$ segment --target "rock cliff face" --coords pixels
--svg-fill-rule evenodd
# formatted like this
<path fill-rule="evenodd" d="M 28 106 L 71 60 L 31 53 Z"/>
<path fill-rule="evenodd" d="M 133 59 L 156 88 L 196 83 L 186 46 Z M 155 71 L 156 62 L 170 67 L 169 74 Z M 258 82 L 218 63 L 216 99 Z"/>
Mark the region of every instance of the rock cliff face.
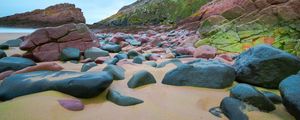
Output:
<path fill-rule="evenodd" d="M 38 9 L 31 12 L 22 13 L 4 17 L 0 18 L 0 26 L 17 27 L 47 27 L 56 26 L 69 23 L 85 23 L 85 19 L 82 12 L 81 13 L 81 9 L 75 7 L 75 5 L 73 4 L 63 3 L 65 4 L 59 4 L 52 6 L 49 7 L 45 9 Z"/>
<path fill-rule="evenodd" d="M 96 27 L 113 27 L 118 26 L 125 27 L 123 26 L 142 25 L 148 25 L 169 24 L 173 24 L 191 15 L 199 9 L 199 7 L 212 0 L 137 0 L 136 2 L 130 5 L 124 7 L 116 14 L 93 25 L 94 29 Z"/>

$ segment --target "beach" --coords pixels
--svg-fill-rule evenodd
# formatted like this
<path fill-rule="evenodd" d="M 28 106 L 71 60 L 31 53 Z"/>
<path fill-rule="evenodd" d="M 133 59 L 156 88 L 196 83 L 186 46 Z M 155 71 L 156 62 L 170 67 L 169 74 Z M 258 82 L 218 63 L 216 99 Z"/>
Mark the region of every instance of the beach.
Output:
<path fill-rule="evenodd" d="M 227 120 L 226 117 L 219 118 L 213 115 L 209 111 L 209 109 L 219 106 L 221 101 L 224 97 L 229 96 L 229 88 L 223 89 L 214 89 L 194 87 L 183 87 L 171 86 L 163 84 L 161 82 L 165 74 L 177 66 L 170 64 L 162 68 L 155 68 L 144 64 L 140 65 L 134 64 L 125 64 L 121 66 L 125 69 L 125 80 L 118 81 L 114 81 L 108 89 L 112 89 L 118 91 L 123 94 L 141 99 L 145 102 L 138 105 L 126 107 L 117 105 L 105 99 L 107 90 L 95 98 L 85 99 L 81 99 L 85 105 L 84 110 L 75 112 L 64 109 L 57 101 L 61 99 L 75 99 L 74 97 L 55 91 L 49 91 L 18 97 L 12 100 L 0 103 L 0 120 L 16 120 L 20 119 L 25 120 L 75 120 L 153 120 Z M 248 112 L 247 114 L 251 120 L 293 120 L 294 118 L 288 114 L 282 104 L 276 105 L 277 109 L 269 113 L 267 113 L 256 111 Z M 158 83 L 148 85 L 134 89 L 128 88 L 127 83 L 134 73 L 141 70 L 146 70 L 152 73 Z M 58 64 L 64 67 L 63 71 L 80 71 L 82 63 L 75 64 L 70 62 L 64 63 L 56 61 Z M 26 34 L 1 34 L 0 39 L 2 43 L 7 39 L 13 39 Z M 12 48 L 5 51 L 9 55 L 24 52 L 16 48 Z M 105 63 L 91 69 L 90 71 L 101 71 L 106 66 Z M 167 61 L 165 60 L 159 60 L 158 62 Z M 272 91 L 274 92 L 279 93 L 278 91 Z"/>

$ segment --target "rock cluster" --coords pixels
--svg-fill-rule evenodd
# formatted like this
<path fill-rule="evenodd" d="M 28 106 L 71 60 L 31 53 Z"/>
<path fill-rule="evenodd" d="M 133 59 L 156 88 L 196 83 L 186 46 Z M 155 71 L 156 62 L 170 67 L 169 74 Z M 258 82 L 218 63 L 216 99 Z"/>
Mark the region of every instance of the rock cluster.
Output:
<path fill-rule="evenodd" d="M 28 51 L 28 52 L 25 56 L 33 57 L 31 58 L 38 61 L 55 61 L 60 59 L 61 51 L 62 53 L 65 48 L 69 48 L 69 47 L 78 49 L 82 52 L 92 47 L 99 47 L 99 44 L 96 37 L 95 36 L 89 29 L 85 24 L 76 24 L 72 23 L 56 27 L 48 27 L 39 29 L 29 35 L 24 37 L 24 41 L 21 44 L 20 49 Z"/>
<path fill-rule="evenodd" d="M 31 12 L 22 13 L 0 18 L 0 26 L 19 27 L 30 27 L 28 28 L 37 27 L 51 27 L 65 24 L 70 23 L 85 23 L 85 19 L 81 10 L 81 9 L 75 7 L 75 5 L 73 4 L 63 3 L 65 4 L 59 4 L 52 6 L 48 7 L 45 9 L 38 9 Z"/>

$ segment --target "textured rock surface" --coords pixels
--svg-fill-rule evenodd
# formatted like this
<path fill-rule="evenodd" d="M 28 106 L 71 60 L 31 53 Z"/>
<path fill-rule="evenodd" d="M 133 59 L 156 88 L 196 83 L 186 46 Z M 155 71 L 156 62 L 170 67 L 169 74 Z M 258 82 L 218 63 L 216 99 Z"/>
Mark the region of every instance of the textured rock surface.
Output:
<path fill-rule="evenodd" d="M 143 103 L 143 101 L 139 99 L 132 97 L 122 95 L 118 92 L 114 90 L 109 90 L 106 97 L 107 99 L 108 100 L 118 105 L 123 106 L 130 106 L 139 104 Z"/>
<path fill-rule="evenodd" d="M 0 100 L 9 100 L 14 98 L 20 96 L 51 90 L 53 90 L 65 93 L 71 95 L 75 97 L 84 98 L 88 98 L 95 97 L 107 88 L 112 82 L 112 76 L 107 72 L 84 72 L 84 73 L 65 71 L 57 71 L 59 72 L 51 71 L 39 71 L 35 72 L 32 72 L 13 75 L 4 79 L 0 87 Z"/>
<path fill-rule="evenodd" d="M 83 51 L 89 48 L 94 47 L 99 47 L 99 44 L 95 36 L 89 29 L 85 24 L 75 24 L 71 23 L 56 27 L 48 27 L 39 29 L 29 35 L 24 37 L 24 41 L 22 43 L 20 47 L 20 49 L 28 51 L 36 60 L 41 61 L 54 61 L 59 60 L 60 54 L 64 48 L 66 48 L 70 47 L 80 49 L 78 50 Z"/>
<path fill-rule="evenodd" d="M 70 23 L 85 23 L 85 19 L 82 12 L 81 13 L 81 9 L 77 8 L 76 8 L 74 4 L 68 4 L 64 3 L 66 4 L 59 4 L 52 6 L 49 7 L 45 9 L 38 9 L 31 12 L 22 13 L 0 18 L 0 26 L 20 27 L 43 27 L 56 26 L 65 24 Z"/>
<path fill-rule="evenodd" d="M 237 75 L 237 79 L 238 81 L 247 83 L 267 88 L 278 88 L 279 83 L 285 78 L 289 76 L 297 73 L 300 69 L 300 59 L 295 56 L 292 55 L 279 49 L 277 49 L 268 45 L 259 45 L 257 46 L 252 48 L 244 52 L 237 57 L 234 66 L 236 70 Z"/>
<path fill-rule="evenodd" d="M 218 61 L 212 61 L 200 60 L 202 61 L 198 61 L 191 64 L 185 64 L 181 65 L 174 69 L 168 72 L 163 79 L 162 82 L 164 84 L 179 86 L 191 86 L 197 87 L 218 88 L 223 88 L 228 87 L 232 84 L 235 79 L 235 73 L 234 68 L 233 68 Z"/>
<path fill-rule="evenodd" d="M 283 80 L 280 84 L 280 85 L 279 89 L 282 97 L 283 103 L 283 104 L 286 108 L 289 113 L 294 116 L 297 120 L 300 119 L 300 101 L 299 103 L 300 95 L 299 97 L 300 91 L 300 74 L 296 75 L 293 75 Z"/>

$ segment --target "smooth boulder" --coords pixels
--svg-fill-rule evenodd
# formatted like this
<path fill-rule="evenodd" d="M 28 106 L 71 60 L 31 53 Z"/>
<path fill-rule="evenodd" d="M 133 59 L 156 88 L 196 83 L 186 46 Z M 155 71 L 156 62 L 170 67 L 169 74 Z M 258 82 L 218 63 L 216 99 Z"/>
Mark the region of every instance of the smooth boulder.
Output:
<path fill-rule="evenodd" d="M 84 54 L 85 58 L 90 58 L 94 60 L 98 58 L 99 57 L 109 56 L 109 52 L 106 51 L 99 48 L 93 47 L 91 48 L 90 48 L 86 50 L 85 50 Z"/>
<path fill-rule="evenodd" d="M 4 101 L 12 99 L 16 97 L 45 91 L 52 90 L 57 91 L 80 98 L 90 98 L 94 97 L 98 95 L 106 89 L 111 84 L 113 80 L 111 74 L 107 72 L 86 72 L 80 73 L 82 72 L 62 71 L 35 71 L 37 72 L 32 72 L 12 75 L 12 76 L 5 78 L 0 86 L 0 100 Z"/>
<path fill-rule="evenodd" d="M 237 99 L 242 101 L 250 105 L 252 105 L 263 111 L 269 112 L 274 110 L 276 109 L 275 106 L 270 99 L 269 99 L 262 93 L 252 86 L 249 86 L 251 85 L 241 83 L 237 85 L 230 90 L 230 96 Z"/>
<path fill-rule="evenodd" d="M 285 106 L 288 112 L 292 115 L 298 120 L 300 119 L 300 84 L 300 74 L 296 75 L 293 75 L 285 79 L 280 83 L 279 88 L 282 98 L 283 105 Z"/>
<path fill-rule="evenodd" d="M 66 109 L 67 109 L 71 111 L 80 111 L 84 109 L 84 105 L 80 100 L 74 99 L 64 99 L 62 100 L 58 100 L 59 104 Z"/>
<path fill-rule="evenodd" d="M 246 120 L 250 119 L 248 117 L 244 112 L 243 114 L 243 111 L 246 107 L 246 105 L 241 101 L 237 99 L 230 97 L 225 97 L 222 101 L 220 105 L 220 107 L 225 115 L 231 120 Z"/>
<path fill-rule="evenodd" d="M 107 94 L 106 99 L 118 105 L 123 106 L 130 106 L 139 104 L 143 103 L 143 100 L 138 99 L 133 97 L 121 95 L 120 93 L 114 90 L 109 90 Z"/>
<path fill-rule="evenodd" d="M 15 39 L 9 40 L 1 44 L 2 45 L 6 45 L 10 47 L 19 47 L 23 41 L 22 39 L 18 38 L 19 39 Z"/>
<path fill-rule="evenodd" d="M 89 62 L 84 64 L 83 63 L 81 70 L 81 72 L 85 72 L 98 65 L 94 62 Z"/>
<path fill-rule="evenodd" d="M 268 45 L 258 45 L 242 53 L 236 58 L 236 62 L 234 64 L 234 68 L 236 69 L 237 77 L 237 81 L 246 83 L 267 88 L 274 88 L 274 89 L 278 88 L 280 82 L 285 78 L 289 76 L 297 73 L 300 69 L 300 60 L 299 58 L 279 49 L 273 47 Z"/>
<path fill-rule="evenodd" d="M 116 44 L 107 44 L 103 46 L 101 46 L 101 49 L 105 50 L 112 53 L 117 53 L 121 51 L 121 46 Z"/>
<path fill-rule="evenodd" d="M 0 60 L 0 73 L 8 70 L 14 70 L 14 71 L 23 69 L 27 67 L 36 65 L 37 64 L 33 61 L 29 59 L 20 57 L 5 57 L 1 59 Z"/>
<path fill-rule="evenodd" d="M 127 84 L 129 88 L 135 88 L 145 85 L 149 84 L 153 84 L 157 82 L 156 81 L 153 75 L 149 72 L 145 70 L 140 70 L 142 71 L 139 71 L 133 75 L 130 79 Z"/>
<path fill-rule="evenodd" d="M 75 60 L 79 60 L 80 58 L 80 50 L 76 48 L 73 48 L 69 47 L 64 49 L 63 49 L 61 53 L 60 59 L 63 61 Z"/>
<path fill-rule="evenodd" d="M 181 65 L 174 69 L 168 72 L 167 72 L 162 81 L 163 84 L 179 86 L 187 86 L 200 87 L 215 88 L 219 89 L 228 87 L 232 84 L 235 79 L 235 73 L 234 68 L 218 61 L 204 60 L 203 61 L 199 61 L 191 64 L 185 64 Z"/>

